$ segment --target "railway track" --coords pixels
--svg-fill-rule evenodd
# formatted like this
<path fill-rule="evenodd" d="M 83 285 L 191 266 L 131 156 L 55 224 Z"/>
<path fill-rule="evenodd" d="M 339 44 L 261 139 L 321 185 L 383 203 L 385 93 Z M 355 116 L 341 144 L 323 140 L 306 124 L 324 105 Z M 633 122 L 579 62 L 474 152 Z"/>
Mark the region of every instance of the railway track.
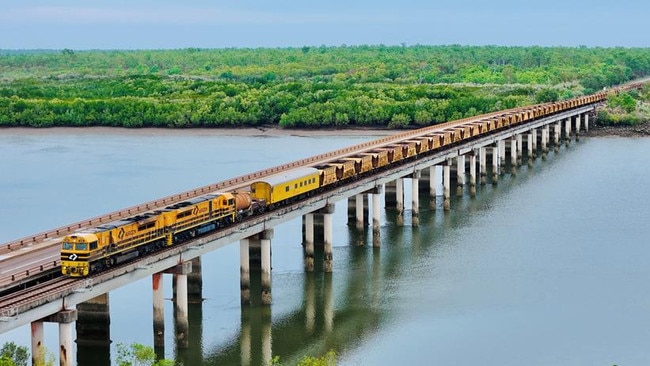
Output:
<path fill-rule="evenodd" d="M 58 297 L 61 292 L 67 290 L 72 291 L 77 285 L 78 279 L 60 277 L 55 279 L 43 282 L 22 290 L 14 291 L 7 295 L 0 297 L 0 318 L 12 318 L 17 310 L 23 307 L 27 307 L 31 308 L 50 301 L 54 297 Z"/>

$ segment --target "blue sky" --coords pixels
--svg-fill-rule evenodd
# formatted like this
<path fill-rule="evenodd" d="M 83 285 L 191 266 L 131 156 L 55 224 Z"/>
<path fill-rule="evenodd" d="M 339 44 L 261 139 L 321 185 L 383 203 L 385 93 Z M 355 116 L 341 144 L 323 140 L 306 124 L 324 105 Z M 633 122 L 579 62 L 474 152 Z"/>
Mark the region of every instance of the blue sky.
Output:
<path fill-rule="evenodd" d="M 191 47 L 208 48 L 241 47 L 297 47 L 301 46 L 379 44 L 391 45 L 436 44 L 488 45 L 601 46 L 650 47 L 650 0 L 549 0 L 534 2 L 523 0 L 451 0 L 443 1 L 331 0 L 327 1 L 291 0 L 259 1 L 247 0 L 185 0 L 181 1 L 159 0 L 0 0 L 0 49 L 167 49 Z"/>

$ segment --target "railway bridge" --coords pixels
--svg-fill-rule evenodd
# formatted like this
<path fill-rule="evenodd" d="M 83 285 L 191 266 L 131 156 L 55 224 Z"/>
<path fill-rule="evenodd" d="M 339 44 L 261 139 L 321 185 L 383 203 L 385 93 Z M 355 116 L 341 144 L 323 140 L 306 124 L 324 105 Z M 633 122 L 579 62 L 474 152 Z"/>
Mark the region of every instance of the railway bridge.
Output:
<path fill-rule="evenodd" d="M 242 305 L 251 304 L 251 296 L 258 296 L 263 304 L 271 304 L 271 247 L 274 226 L 302 217 L 305 272 L 332 271 L 332 217 L 335 202 L 347 199 L 349 224 L 362 227 L 372 221 L 372 246 L 380 246 L 380 195 L 384 195 L 386 205 L 397 210 L 397 225 L 404 224 L 404 182 L 411 183 L 411 225 L 418 225 L 420 191 L 442 201 L 444 210 L 450 209 L 450 197 L 454 187 L 460 195 L 466 185 L 470 195 L 475 194 L 477 184 L 497 184 L 499 175 L 508 171 L 513 175 L 524 158 L 533 159 L 588 130 L 590 118 L 596 107 L 606 100 L 607 94 L 603 92 L 558 103 L 549 103 L 493 113 L 400 133 L 357 145 L 263 170 L 93 218 L 8 243 L 0 247 L 0 259 L 3 269 L 0 273 L 0 334 L 31 323 L 32 355 L 42 355 L 44 322 L 59 323 L 60 360 L 62 365 L 73 365 L 73 327 L 76 323 L 78 342 L 88 339 L 109 343 L 108 334 L 101 331 L 102 327 L 84 326 L 89 313 L 106 315 L 100 318 L 108 321 L 108 292 L 126 284 L 147 277 L 152 279 L 155 342 L 162 342 L 164 326 L 162 274 L 175 274 L 176 339 L 180 347 L 187 346 L 188 318 L 188 299 L 200 295 L 200 257 L 205 254 L 233 243 L 240 243 L 240 281 Z M 158 210 L 215 192 L 233 192 L 248 188 L 252 181 L 269 180 L 303 167 L 313 167 L 322 171 L 329 169 L 336 175 L 336 182 L 244 220 L 203 234 L 191 240 L 81 278 L 61 276 L 60 253 L 62 237 L 75 231 Z M 259 294 L 251 294 L 251 274 L 260 275 L 261 290 Z M 322 258 L 322 263 L 315 263 L 315 258 Z M 260 269 L 251 272 L 251 265 Z M 638 87 L 637 83 L 623 88 Z M 323 252 L 315 257 L 316 249 Z"/>

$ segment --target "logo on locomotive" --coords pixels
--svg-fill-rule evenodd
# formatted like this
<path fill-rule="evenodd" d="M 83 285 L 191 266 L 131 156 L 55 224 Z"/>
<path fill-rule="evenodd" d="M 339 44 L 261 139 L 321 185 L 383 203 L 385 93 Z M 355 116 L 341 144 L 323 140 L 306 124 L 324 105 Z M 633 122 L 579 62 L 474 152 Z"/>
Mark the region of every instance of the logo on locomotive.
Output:
<path fill-rule="evenodd" d="M 118 238 L 121 240 L 125 238 L 123 237 L 130 236 L 136 233 L 136 230 L 131 230 L 127 231 L 123 228 L 122 227 L 118 233 Z"/>

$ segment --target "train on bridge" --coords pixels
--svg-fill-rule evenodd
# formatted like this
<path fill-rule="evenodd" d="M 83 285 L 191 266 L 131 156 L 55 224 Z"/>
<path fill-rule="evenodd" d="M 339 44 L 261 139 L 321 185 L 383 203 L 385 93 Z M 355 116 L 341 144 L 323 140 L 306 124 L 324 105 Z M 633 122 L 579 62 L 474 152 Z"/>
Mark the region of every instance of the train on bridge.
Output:
<path fill-rule="evenodd" d="M 61 268 L 63 275 L 81 277 L 102 271 L 116 265 L 192 239 L 284 205 L 294 203 L 320 192 L 345 183 L 453 146 L 471 139 L 536 119 L 552 115 L 570 109 L 603 101 L 609 92 L 618 92 L 619 88 L 608 91 L 564 101 L 524 107 L 484 116 L 446 123 L 404 133 L 399 141 L 313 166 L 297 167 L 253 181 L 248 186 L 248 191 L 216 192 L 173 204 L 167 207 L 93 227 L 80 230 L 63 238 L 61 244 Z M 628 89 L 641 85 L 631 84 L 624 87 Z"/>

